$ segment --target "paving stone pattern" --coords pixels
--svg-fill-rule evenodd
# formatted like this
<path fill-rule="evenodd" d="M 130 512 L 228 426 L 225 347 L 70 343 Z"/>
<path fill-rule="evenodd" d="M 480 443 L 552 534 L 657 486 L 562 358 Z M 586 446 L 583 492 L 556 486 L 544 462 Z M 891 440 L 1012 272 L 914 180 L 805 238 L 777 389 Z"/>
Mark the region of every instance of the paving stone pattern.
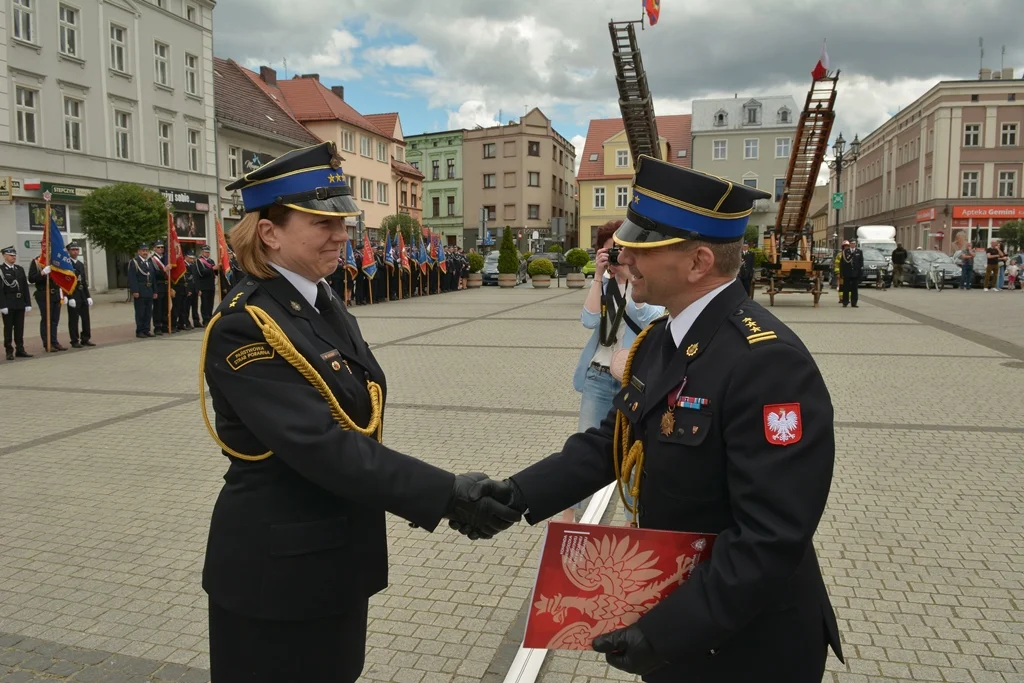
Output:
<path fill-rule="evenodd" d="M 830 658 L 824 682 L 912 681 L 1024 682 L 1024 425 L 1005 389 L 1024 380 L 1024 318 L 1011 310 L 1013 293 L 903 291 L 866 293 L 859 309 L 841 309 L 829 294 L 817 310 L 801 297 L 784 298 L 773 311 L 797 330 L 820 364 L 836 407 L 837 462 L 829 506 L 815 539 L 840 624 L 848 664 Z M 206 597 L 199 582 L 210 512 L 226 467 L 199 418 L 197 371 L 200 331 L 0 364 L 3 395 L 0 446 L 0 683 L 35 681 L 207 681 Z M 487 289 L 354 309 L 362 329 L 388 374 L 390 392 L 384 432 L 386 444 L 452 470 L 506 476 L 552 451 L 575 429 L 579 397 L 571 388 L 571 373 L 588 333 L 578 322 L 584 291 Z M 499 683 L 511 662 L 530 595 L 543 528 L 521 525 L 491 541 L 473 543 L 443 527 L 430 535 L 389 516 L 390 587 L 372 600 L 364 681 Z M 596 653 L 550 652 L 538 679 L 543 683 L 597 683 L 638 680 L 607 667 Z M 110 302 L 97 307 L 98 325 L 113 328 L 130 319 L 130 306 Z M 999 327 L 983 314 L 991 303 L 1001 309 Z M 605 520 L 623 521 L 616 505 Z M 71 377 L 74 393 L 58 395 Z"/>

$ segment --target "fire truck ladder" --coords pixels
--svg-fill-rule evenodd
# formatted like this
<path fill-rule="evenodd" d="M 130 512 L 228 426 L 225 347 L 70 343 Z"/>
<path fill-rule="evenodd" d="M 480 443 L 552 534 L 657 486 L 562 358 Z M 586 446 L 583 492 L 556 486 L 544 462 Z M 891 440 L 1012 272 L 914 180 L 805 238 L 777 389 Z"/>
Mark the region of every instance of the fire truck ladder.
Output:
<path fill-rule="evenodd" d="M 634 167 L 641 154 L 660 159 L 660 147 L 652 99 L 634 30 L 634 22 L 617 22 L 611 21 L 609 27 L 612 41 L 620 108 Z"/>
<path fill-rule="evenodd" d="M 775 294 L 783 293 L 784 284 L 790 290 L 784 293 L 794 293 L 801 290 L 814 295 L 814 306 L 818 305 L 821 289 L 821 273 L 814 270 L 813 257 L 805 226 L 817 178 L 826 150 L 835 115 L 836 86 L 839 74 L 838 70 L 834 75 L 813 82 L 799 120 L 782 196 L 780 200 L 774 233 L 767 246 L 769 266 L 769 297 L 773 306 Z M 788 255 L 788 260 L 783 260 L 783 255 Z"/>

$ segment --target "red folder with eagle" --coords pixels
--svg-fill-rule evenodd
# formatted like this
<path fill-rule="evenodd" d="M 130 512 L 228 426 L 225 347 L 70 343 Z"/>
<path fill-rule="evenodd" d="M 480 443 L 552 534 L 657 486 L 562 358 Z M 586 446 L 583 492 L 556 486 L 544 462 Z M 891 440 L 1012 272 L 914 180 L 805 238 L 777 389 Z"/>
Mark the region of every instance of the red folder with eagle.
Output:
<path fill-rule="evenodd" d="M 710 557 L 716 535 L 626 527 L 550 522 L 547 527 L 536 583 L 532 597 L 523 645 L 527 648 L 589 650 L 594 637 L 631 624 L 685 581 L 697 565 Z"/>

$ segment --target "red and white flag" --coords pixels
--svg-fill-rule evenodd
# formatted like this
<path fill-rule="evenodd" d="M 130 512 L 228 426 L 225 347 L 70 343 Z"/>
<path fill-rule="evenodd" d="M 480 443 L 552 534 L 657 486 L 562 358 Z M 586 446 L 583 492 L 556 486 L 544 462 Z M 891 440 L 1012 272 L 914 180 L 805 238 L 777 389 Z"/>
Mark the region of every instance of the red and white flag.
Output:
<path fill-rule="evenodd" d="M 826 77 L 829 69 L 829 61 L 827 53 L 825 41 L 823 41 L 823 44 L 820 57 L 816 65 L 812 70 L 811 74 L 814 81 L 820 80 Z"/>

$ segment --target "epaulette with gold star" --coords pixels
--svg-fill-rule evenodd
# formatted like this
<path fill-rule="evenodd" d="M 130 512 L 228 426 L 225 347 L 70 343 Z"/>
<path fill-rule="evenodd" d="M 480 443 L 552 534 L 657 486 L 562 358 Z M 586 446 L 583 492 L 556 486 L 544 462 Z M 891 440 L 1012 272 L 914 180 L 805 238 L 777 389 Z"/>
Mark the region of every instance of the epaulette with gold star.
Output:
<path fill-rule="evenodd" d="M 224 314 L 229 314 L 244 311 L 246 303 L 249 298 L 258 288 L 258 282 L 253 278 L 246 276 L 226 295 L 218 307 L 217 312 Z"/>
<path fill-rule="evenodd" d="M 770 343 L 778 339 L 774 328 L 777 321 L 757 310 L 744 309 L 736 311 L 730 318 L 751 347 L 755 347 L 765 343 Z"/>

